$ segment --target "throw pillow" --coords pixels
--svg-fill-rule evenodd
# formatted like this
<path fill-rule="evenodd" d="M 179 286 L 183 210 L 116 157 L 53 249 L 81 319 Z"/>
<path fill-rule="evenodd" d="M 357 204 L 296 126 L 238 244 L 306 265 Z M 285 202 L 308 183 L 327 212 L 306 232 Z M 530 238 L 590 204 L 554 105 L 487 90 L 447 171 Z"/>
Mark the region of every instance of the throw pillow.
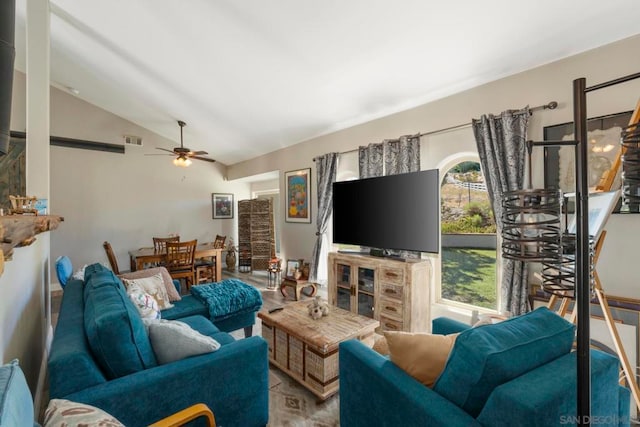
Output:
<path fill-rule="evenodd" d="M 73 279 L 80 280 L 84 281 L 84 274 L 85 270 L 88 265 L 86 263 L 82 268 L 78 269 L 75 273 L 74 271 L 73 276 L 72 274 Z"/>
<path fill-rule="evenodd" d="M 161 310 L 173 307 L 169 299 L 161 274 L 159 273 L 149 277 L 137 279 L 123 279 L 124 285 L 128 288 L 133 285 L 137 285 L 154 298 L 155 298 Z"/>
<path fill-rule="evenodd" d="M 508 319 L 508 317 L 503 315 L 495 314 L 488 314 L 484 315 L 481 315 L 476 323 L 474 323 L 472 327 L 474 328 L 479 326 L 495 324 Z"/>
<path fill-rule="evenodd" d="M 387 341 L 387 339 L 383 336 L 375 340 L 372 349 L 382 355 L 389 355 L 389 347 Z"/>
<path fill-rule="evenodd" d="M 164 364 L 183 359 L 187 357 L 203 354 L 215 351 L 220 348 L 220 344 L 214 339 L 208 336 L 204 335 L 193 329 L 184 322 L 171 320 L 162 320 L 148 323 L 149 329 L 149 336 L 151 344 L 159 364 Z"/>
<path fill-rule="evenodd" d="M 165 267 L 155 267 L 122 274 L 118 276 L 123 279 L 133 280 L 137 279 L 150 277 L 156 274 L 161 274 L 170 302 L 180 301 L 181 298 L 174 284 L 171 276 Z"/>
<path fill-rule="evenodd" d="M 132 284 L 127 289 L 127 294 L 138 310 L 143 320 L 152 319 L 161 319 L 161 314 L 158 304 L 155 298 L 154 298 L 143 290 L 139 284 Z"/>
<path fill-rule="evenodd" d="M 408 374 L 431 389 L 444 369 L 448 357 L 458 334 L 442 335 L 434 335 L 426 333 L 386 332 L 384 333 L 389 349 L 391 361 L 408 373 Z"/>
<path fill-rule="evenodd" d="M 0 426 L 33 426 L 33 421 L 34 409 L 31 394 L 26 381 L 24 374 L 20 368 L 18 360 L 15 359 L 4 365 L 0 366 Z"/>
<path fill-rule="evenodd" d="M 85 404 L 62 399 L 52 399 L 49 404 L 45 412 L 44 423 L 43 427 L 76 427 L 97 426 L 120 427 L 126 427 L 111 415 L 98 408 Z"/>

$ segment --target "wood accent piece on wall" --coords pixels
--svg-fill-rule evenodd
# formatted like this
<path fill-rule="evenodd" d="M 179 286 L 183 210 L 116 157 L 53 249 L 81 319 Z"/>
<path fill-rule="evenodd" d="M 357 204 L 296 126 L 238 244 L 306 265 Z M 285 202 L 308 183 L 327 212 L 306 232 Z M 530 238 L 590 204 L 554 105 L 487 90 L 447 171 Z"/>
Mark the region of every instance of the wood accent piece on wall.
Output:
<path fill-rule="evenodd" d="M 0 256 L 0 274 L 2 274 L 4 266 L 4 261 L 10 261 L 15 247 L 27 246 L 33 243 L 37 234 L 57 229 L 59 225 L 65 218 L 53 215 L 10 215 L 0 217 L 0 241 L 1 245 Z"/>

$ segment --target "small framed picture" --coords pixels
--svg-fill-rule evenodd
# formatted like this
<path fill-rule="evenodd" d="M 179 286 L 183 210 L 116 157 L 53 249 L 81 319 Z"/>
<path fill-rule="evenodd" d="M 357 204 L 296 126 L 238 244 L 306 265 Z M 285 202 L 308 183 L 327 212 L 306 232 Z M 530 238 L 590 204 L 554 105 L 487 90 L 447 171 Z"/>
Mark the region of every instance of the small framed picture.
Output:
<path fill-rule="evenodd" d="M 212 193 L 212 201 L 213 219 L 229 219 L 233 218 L 234 214 L 234 195 L 227 193 Z"/>
<path fill-rule="evenodd" d="M 301 264 L 302 260 L 296 259 L 297 260 L 289 259 L 286 264 L 286 272 L 285 276 L 290 278 L 294 278 L 295 270 L 301 268 Z"/>
<path fill-rule="evenodd" d="M 307 168 L 293 171 L 285 172 L 285 180 L 286 198 L 287 202 L 285 220 L 286 222 L 311 223 L 310 188 L 311 190 L 311 169 Z"/>

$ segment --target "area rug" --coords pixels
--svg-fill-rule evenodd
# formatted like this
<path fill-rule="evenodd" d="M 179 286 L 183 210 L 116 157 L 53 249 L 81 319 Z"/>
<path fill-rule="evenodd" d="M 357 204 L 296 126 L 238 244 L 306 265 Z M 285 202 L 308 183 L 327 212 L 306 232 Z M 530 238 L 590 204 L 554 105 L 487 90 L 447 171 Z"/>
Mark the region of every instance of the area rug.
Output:
<path fill-rule="evenodd" d="M 322 402 L 318 400 L 316 396 L 276 367 L 269 365 L 269 421 L 268 426 L 273 427 L 334 427 L 339 426 L 339 393 Z M 253 328 L 253 335 L 261 335 L 261 322 L 258 318 Z M 244 335 L 241 331 L 234 331 L 231 335 L 238 339 L 242 339 Z"/>
<path fill-rule="evenodd" d="M 269 427 L 334 427 L 339 426 L 339 393 L 322 402 L 318 401 L 316 396 L 279 369 L 269 365 Z M 265 308 L 270 308 L 285 304 L 292 300 L 285 300 L 280 293 L 266 290 L 266 275 L 261 272 L 254 272 L 250 274 L 243 274 L 223 272 L 223 277 L 236 277 L 256 287 L 261 291 Z M 261 320 L 257 318 L 253 330 L 253 335 L 261 336 Z M 243 330 L 238 330 L 230 334 L 239 340 L 244 337 Z M 326 297 L 326 289 L 319 289 L 319 293 Z"/>

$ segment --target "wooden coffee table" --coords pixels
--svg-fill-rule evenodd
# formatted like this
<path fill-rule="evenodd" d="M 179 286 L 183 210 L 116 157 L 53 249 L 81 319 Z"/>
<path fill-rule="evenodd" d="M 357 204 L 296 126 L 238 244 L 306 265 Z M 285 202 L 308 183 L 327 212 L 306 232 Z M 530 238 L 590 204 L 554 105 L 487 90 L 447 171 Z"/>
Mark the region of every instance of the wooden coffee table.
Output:
<path fill-rule="evenodd" d="M 262 336 L 268 342 L 269 361 L 311 391 L 321 400 L 325 400 L 339 390 L 338 372 L 338 347 L 340 342 L 355 338 L 369 345 L 373 345 L 374 331 L 379 325 L 378 321 L 332 306 L 329 315 L 315 321 L 309 316 L 307 306 L 311 300 L 294 302 L 286 305 L 282 310 L 270 313 L 264 308 L 257 315 L 262 321 Z"/>

